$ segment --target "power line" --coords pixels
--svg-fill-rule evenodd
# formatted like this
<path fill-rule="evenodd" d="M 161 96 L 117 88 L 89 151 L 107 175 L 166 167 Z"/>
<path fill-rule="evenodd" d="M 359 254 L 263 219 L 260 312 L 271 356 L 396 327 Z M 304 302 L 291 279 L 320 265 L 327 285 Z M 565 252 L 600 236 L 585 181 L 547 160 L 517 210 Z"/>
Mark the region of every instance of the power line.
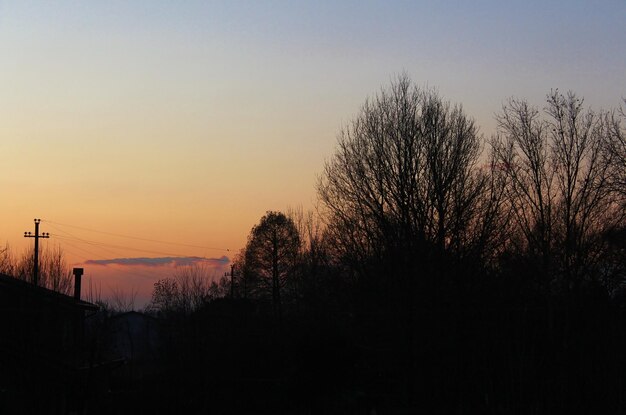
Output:
<path fill-rule="evenodd" d="M 65 240 L 71 240 L 85 243 L 93 246 L 95 244 L 91 242 L 77 237 L 69 232 L 63 230 L 53 225 L 49 225 L 53 228 L 67 235 L 72 238 L 69 238 L 62 235 L 54 234 L 52 235 L 60 239 Z M 101 249 L 110 253 L 114 255 L 118 255 L 118 254 L 114 252 L 101 247 Z"/>
<path fill-rule="evenodd" d="M 231 250 L 227 248 L 222 248 L 202 246 L 175 242 L 152 239 L 128 235 L 119 234 L 110 232 L 103 231 L 72 225 L 62 223 L 48 220 L 41 220 L 49 224 L 54 224 L 86 231 L 109 235 L 118 237 L 138 240 L 150 242 L 188 247 L 204 249 L 225 251 L 228 252 Z"/>
<path fill-rule="evenodd" d="M 67 245 L 80 250 L 88 254 L 89 254 L 90 258 L 80 256 L 85 260 L 94 259 L 92 258 L 106 259 L 101 255 L 75 245 L 67 241 L 77 242 L 96 247 L 114 256 L 119 256 L 119 254 L 106 248 L 102 247 L 99 243 L 85 240 L 74 235 L 66 231 L 60 229 L 53 225 L 49 225 L 53 228 L 69 236 L 60 235 L 52 233 L 53 236 L 62 241 Z"/>
<path fill-rule="evenodd" d="M 64 240 L 64 245 L 69 246 L 72 248 L 77 249 L 89 255 L 87 257 L 76 253 L 71 251 L 70 251 L 65 250 L 73 255 L 81 258 L 84 260 L 88 260 L 94 257 L 100 257 L 102 256 L 91 251 L 85 249 L 79 246 L 77 246 L 71 243 L 66 240 Z"/>
<path fill-rule="evenodd" d="M 119 254 L 111 251 L 105 248 L 106 247 L 117 249 L 124 251 L 132 250 L 131 251 L 155 254 L 160 255 L 164 255 L 176 257 L 184 257 L 189 256 L 176 253 L 167 252 L 151 250 L 119 245 L 110 244 L 102 242 L 89 240 L 82 238 L 80 238 L 67 231 L 60 229 L 56 226 L 51 224 L 48 222 L 51 227 L 69 236 L 67 236 L 56 234 L 52 235 L 56 237 L 63 240 L 68 240 L 76 242 L 79 242 L 96 247 L 98 247 L 114 255 L 119 256 Z"/>
<path fill-rule="evenodd" d="M 118 249 L 126 251 L 131 251 L 161 255 L 164 255 L 174 257 L 180 257 L 182 258 L 190 255 L 184 255 L 177 253 L 151 250 L 111 244 L 77 238 L 73 238 L 61 235 L 55 234 L 50 234 L 61 240 L 66 240 L 77 242 L 81 242 L 88 245 L 102 249 L 106 250 L 105 247 L 111 248 Z M 118 253 L 112 253 L 115 255 L 119 255 Z"/>
<path fill-rule="evenodd" d="M 121 256 L 121 255 L 107 248 L 111 248 L 123 251 L 132 251 L 177 257 L 183 258 L 189 256 L 175 253 L 142 249 L 131 247 L 111 244 L 80 238 L 73 234 L 54 225 L 56 224 L 80 229 L 84 229 L 82 228 L 69 225 L 63 225 L 55 222 L 45 221 L 49 226 L 63 234 L 58 234 L 54 233 L 50 234 L 67 245 L 73 248 L 81 251 L 89 255 L 90 257 L 104 260 L 106 258 L 101 255 L 84 248 L 75 244 L 87 245 L 104 251 L 114 256 Z M 153 279 L 155 275 L 151 273 L 135 269 L 131 272 L 125 269 L 121 269 L 116 272 L 121 272 L 128 276 L 133 276 L 143 278 Z M 179 244 L 173 243 L 177 245 L 208 249 L 207 247 L 203 247 L 192 245 Z M 146 240 L 145 238 L 139 238 L 131 237 L 131 239 Z M 88 259 L 81 255 L 76 255 L 86 260 Z M 109 234 L 110 233 L 95 231 L 99 233 Z M 167 242 L 160 241 L 162 244 Z"/>

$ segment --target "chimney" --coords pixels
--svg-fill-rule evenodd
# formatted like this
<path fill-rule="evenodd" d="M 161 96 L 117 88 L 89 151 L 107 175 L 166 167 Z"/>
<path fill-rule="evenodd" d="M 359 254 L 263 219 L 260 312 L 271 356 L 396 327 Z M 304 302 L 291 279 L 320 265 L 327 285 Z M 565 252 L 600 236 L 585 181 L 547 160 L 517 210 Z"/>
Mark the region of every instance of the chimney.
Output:
<path fill-rule="evenodd" d="M 83 273 L 83 268 L 73 268 L 73 273 L 75 278 L 74 287 L 74 297 L 76 300 L 80 300 L 81 292 L 81 277 Z"/>

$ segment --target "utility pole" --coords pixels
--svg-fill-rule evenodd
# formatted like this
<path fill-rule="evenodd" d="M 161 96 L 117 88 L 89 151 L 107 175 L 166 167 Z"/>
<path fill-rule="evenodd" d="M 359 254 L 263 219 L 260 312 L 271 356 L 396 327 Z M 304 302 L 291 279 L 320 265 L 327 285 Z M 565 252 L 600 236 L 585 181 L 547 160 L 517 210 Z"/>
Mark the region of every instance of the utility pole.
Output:
<path fill-rule="evenodd" d="M 31 232 L 24 232 L 24 237 L 31 238 L 35 238 L 34 251 L 33 281 L 33 283 L 36 287 L 38 284 L 39 258 L 39 238 L 49 238 L 49 233 L 43 232 L 45 233 L 39 234 L 39 229 L 40 219 L 34 219 L 35 227 L 35 233 L 31 235 Z"/>
<path fill-rule="evenodd" d="M 234 264 L 231 264 L 231 299 L 234 299 Z"/>

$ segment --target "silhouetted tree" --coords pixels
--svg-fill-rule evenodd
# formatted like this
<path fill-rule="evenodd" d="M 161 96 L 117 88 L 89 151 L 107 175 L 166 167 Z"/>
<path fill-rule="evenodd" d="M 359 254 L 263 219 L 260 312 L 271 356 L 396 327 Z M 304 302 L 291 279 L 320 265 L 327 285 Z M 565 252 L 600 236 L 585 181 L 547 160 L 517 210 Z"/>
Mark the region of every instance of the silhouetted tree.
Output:
<path fill-rule="evenodd" d="M 388 273 L 405 277 L 419 270 L 423 277 L 441 274 L 446 255 L 461 258 L 471 255 L 482 255 L 494 241 L 492 235 L 497 223 L 501 193 L 490 176 L 491 170 L 481 170 L 478 165 L 481 149 L 481 139 L 474 121 L 466 115 L 460 105 L 452 105 L 440 97 L 436 91 L 422 89 L 414 85 L 404 74 L 373 98 L 368 99 L 355 119 L 340 132 L 335 156 L 327 163 L 318 185 L 319 196 L 328 214 L 329 229 L 342 256 L 362 275 L 372 274 L 377 281 L 381 270 L 371 264 L 381 264 Z"/>
<path fill-rule="evenodd" d="M 178 268 L 172 277 L 161 279 L 155 283 L 151 301 L 148 307 L 150 310 L 163 313 L 179 313 L 186 315 L 198 309 L 210 299 L 221 295 L 213 288 L 212 278 L 210 269 L 201 265 L 194 265 Z"/>
<path fill-rule="evenodd" d="M 626 210 L 626 124 L 626 115 L 625 108 L 621 107 L 618 111 L 608 111 L 603 114 L 603 126 L 608 136 L 608 140 L 605 155 L 609 168 L 609 176 L 608 183 L 615 201 L 621 208 L 622 215 Z M 607 231 L 605 237 L 606 245 L 601 260 L 604 265 L 602 269 L 603 273 L 602 277 L 603 281 L 611 291 L 618 292 L 623 302 L 626 283 L 626 221 L 622 220 L 619 225 Z M 626 104 L 626 98 L 623 103 Z"/>
<path fill-rule="evenodd" d="M 513 227 L 510 240 L 513 251 L 524 253 L 535 273 L 541 275 L 541 284 L 560 282 L 572 287 L 591 274 L 602 248 L 602 235 L 621 221 L 624 215 L 615 210 L 608 182 L 609 163 L 603 153 L 609 137 L 601 116 L 583 108 L 583 101 L 571 93 L 564 95 L 555 90 L 548 94 L 544 118 L 537 109 L 523 100 L 510 99 L 497 116 L 499 129 L 492 146 L 494 159 L 506 177 L 506 200 L 511 212 Z"/>
<path fill-rule="evenodd" d="M 288 289 L 295 272 L 300 248 L 300 236 L 292 220 L 282 213 L 269 211 L 263 216 L 258 224 L 253 227 L 250 233 L 245 252 L 245 265 L 250 274 L 257 293 L 261 295 L 270 294 L 274 310 L 275 316 L 280 318 L 282 311 L 282 295 L 285 288 Z"/>
<path fill-rule="evenodd" d="M 233 274 L 235 287 L 234 289 L 236 297 L 241 298 L 248 298 L 248 285 L 249 273 L 246 267 L 245 260 L 245 248 L 242 248 L 235 256 L 233 259 L 233 268 L 234 276 Z"/>
<path fill-rule="evenodd" d="M 135 303 L 138 292 L 135 289 L 131 288 L 130 291 L 126 291 L 119 287 L 114 287 L 112 290 L 112 294 L 111 296 L 110 303 L 111 304 L 107 303 L 107 310 L 111 311 L 115 313 L 120 313 L 132 311 L 136 310 Z"/>
<path fill-rule="evenodd" d="M 46 288 L 68 295 L 71 293 L 74 279 L 70 268 L 67 263 L 63 249 L 58 245 L 51 247 L 44 246 L 40 248 L 39 267 L 39 285 Z M 33 254 L 35 249 L 31 247 L 25 250 L 20 257 L 16 258 L 12 253 L 8 245 L 7 245 L 4 252 L 0 254 L 0 266 L 3 270 L 0 271 L 26 281 L 32 281 L 34 262 Z"/>
<path fill-rule="evenodd" d="M 10 247 L 8 243 L 6 243 L 5 247 L 0 250 L 0 273 L 7 275 L 13 275 L 16 264 L 13 254 Z"/>
<path fill-rule="evenodd" d="M 419 343 L 416 336 L 435 336 L 436 326 L 417 307 L 439 307 L 443 304 L 458 304 L 475 279 L 481 277 L 483 264 L 497 247 L 499 231 L 504 218 L 502 211 L 504 183 L 497 168 L 481 168 L 482 139 L 473 120 L 465 114 L 460 105 L 453 105 L 441 98 L 435 90 L 418 88 L 403 74 L 371 99 L 367 100 L 356 117 L 339 134 L 337 151 L 327 164 L 318 184 L 318 192 L 325 209 L 329 235 L 345 269 L 348 279 L 355 275 L 356 315 L 363 327 L 361 334 L 364 350 L 380 350 L 384 341 L 402 358 L 405 398 L 412 402 L 416 391 L 425 389 L 416 385 Z M 423 382 L 428 376 L 424 370 L 420 374 Z"/>
<path fill-rule="evenodd" d="M 68 265 L 63 250 L 58 244 L 53 247 L 43 250 L 41 258 L 41 284 L 47 288 L 65 294 L 69 295 L 72 291 L 74 280 L 71 269 Z"/>
<path fill-rule="evenodd" d="M 236 298 L 247 299 L 258 297 L 259 278 L 254 269 L 251 268 L 246 261 L 246 246 L 237 253 L 233 259 L 234 287 L 234 295 Z M 230 295 L 231 286 L 230 285 L 231 282 L 229 277 L 228 286 L 228 295 Z"/>
<path fill-rule="evenodd" d="M 170 277 L 161 279 L 154 283 L 154 289 L 152 293 L 151 301 L 149 305 L 149 309 L 159 312 L 165 312 L 172 311 L 176 309 L 179 296 L 179 290 L 178 285 L 174 279 Z"/>
<path fill-rule="evenodd" d="M 607 112 L 603 115 L 603 124 L 608 136 L 607 154 L 606 154 L 610 167 L 610 177 L 609 181 L 612 189 L 616 194 L 623 206 L 626 207 L 626 125 L 623 124 L 626 122 L 626 113 L 624 108 L 620 108 L 620 110 Z M 626 98 L 623 103 L 626 104 Z"/>

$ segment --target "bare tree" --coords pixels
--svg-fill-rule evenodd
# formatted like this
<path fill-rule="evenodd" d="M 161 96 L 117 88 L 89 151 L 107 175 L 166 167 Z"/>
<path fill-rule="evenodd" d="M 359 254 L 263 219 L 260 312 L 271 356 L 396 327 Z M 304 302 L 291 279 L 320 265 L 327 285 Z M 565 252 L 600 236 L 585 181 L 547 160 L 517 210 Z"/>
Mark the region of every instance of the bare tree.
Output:
<path fill-rule="evenodd" d="M 161 312 L 165 313 L 175 311 L 177 307 L 179 295 L 179 290 L 177 282 L 172 277 L 161 279 L 154 283 L 154 289 L 152 293 L 152 297 L 148 309 L 152 311 Z"/>
<path fill-rule="evenodd" d="M 154 311 L 168 313 L 175 312 L 184 314 L 188 314 L 196 310 L 216 295 L 212 289 L 212 272 L 208 267 L 201 265 L 194 265 L 184 267 L 178 268 L 172 277 L 161 279 L 154 284 L 154 288 L 148 309 Z"/>
<path fill-rule="evenodd" d="M 434 260 L 453 252 L 459 258 L 471 252 L 483 252 L 491 241 L 491 229 L 495 226 L 500 197 L 495 181 L 490 178 L 491 170 L 481 171 L 478 164 L 482 150 L 481 139 L 474 121 L 465 115 L 461 105 L 452 105 L 440 97 L 436 91 L 415 87 L 407 76 L 403 75 L 374 97 L 367 100 L 354 120 L 339 133 L 337 151 L 327 164 L 318 184 L 318 193 L 327 213 L 329 230 L 341 255 L 361 274 L 378 273 L 370 264 L 384 262 L 386 270 L 392 262 L 400 274 L 413 274 L 418 268 L 424 272 Z M 440 269 L 438 264 L 430 269 Z"/>
<path fill-rule="evenodd" d="M 526 102 L 511 99 L 498 116 L 499 130 L 498 134 L 492 141 L 493 158 L 495 163 L 501 167 L 507 178 L 506 197 L 515 223 L 514 234 L 510 239 L 517 251 L 523 250 L 541 258 L 542 269 L 549 269 L 551 260 L 554 222 L 554 171 L 548 167 L 549 147 L 547 140 L 547 125 L 541 120 L 539 111 Z"/>
<path fill-rule="evenodd" d="M 207 266 L 195 264 L 194 265 L 178 268 L 174 274 L 174 278 L 177 284 L 179 297 L 178 302 L 178 308 L 187 313 L 196 310 L 206 302 L 211 297 L 210 292 L 210 283 L 213 273 Z"/>
<path fill-rule="evenodd" d="M 585 275 L 589 275 L 591 268 L 598 257 L 599 240 L 604 231 L 621 219 L 619 214 L 615 214 L 608 184 L 608 163 L 603 154 L 607 137 L 601 116 L 583 108 L 583 101 L 571 93 L 564 95 L 555 90 L 548 95 L 544 118 L 538 109 L 523 100 L 510 99 L 497 116 L 499 131 L 492 141 L 493 159 L 502 167 L 507 180 L 506 197 L 515 227 L 510 240 L 518 252 L 523 252 L 538 266 L 537 270 L 543 275 L 543 283 L 555 282 L 555 277 L 569 286 L 577 285 Z"/>
<path fill-rule="evenodd" d="M 41 272 L 40 276 L 42 285 L 52 290 L 68 295 L 70 294 L 73 287 L 74 279 L 70 268 L 67 263 L 64 252 L 58 244 L 50 248 L 44 249 L 41 256 Z"/>
<path fill-rule="evenodd" d="M 16 263 L 13 253 L 8 243 L 6 243 L 5 247 L 0 250 L 0 273 L 7 275 L 14 275 Z"/>
<path fill-rule="evenodd" d="M 135 303 L 138 292 L 132 287 L 130 291 L 126 291 L 118 287 L 112 288 L 112 293 L 109 310 L 118 313 L 122 313 L 136 310 L 135 309 Z"/>
<path fill-rule="evenodd" d="M 610 181 L 611 188 L 624 207 L 626 207 L 626 124 L 626 113 L 624 108 L 620 108 L 619 111 L 611 111 L 603 114 L 603 124 L 608 136 L 606 156 L 610 166 Z M 626 104 L 626 98 L 623 103 Z"/>
<path fill-rule="evenodd" d="M 39 268 L 39 285 L 46 288 L 68 295 L 70 294 L 73 286 L 73 276 L 70 268 L 67 263 L 63 249 L 58 244 L 51 247 L 45 247 L 40 249 Z M 21 256 L 15 258 L 8 249 L 7 254 L 5 267 L 7 271 L 16 278 L 28 281 L 32 280 L 34 260 L 34 248 L 30 247 L 23 252 Z"/>
<path fill-rule="evenodd" d="M 324 227 L 321 217 L 312 210 L 305 210 L 301 207 L 287 209 L 286 216 L 293 222 L 298 234 L 300 237 L 300 249 L 298 263 L 299 267 L 298 274 L 299 279 L 310 277 L 316 273 L 316 269 L 319 268 L 326 259 L 327 254 L 324 239 Z"/>

